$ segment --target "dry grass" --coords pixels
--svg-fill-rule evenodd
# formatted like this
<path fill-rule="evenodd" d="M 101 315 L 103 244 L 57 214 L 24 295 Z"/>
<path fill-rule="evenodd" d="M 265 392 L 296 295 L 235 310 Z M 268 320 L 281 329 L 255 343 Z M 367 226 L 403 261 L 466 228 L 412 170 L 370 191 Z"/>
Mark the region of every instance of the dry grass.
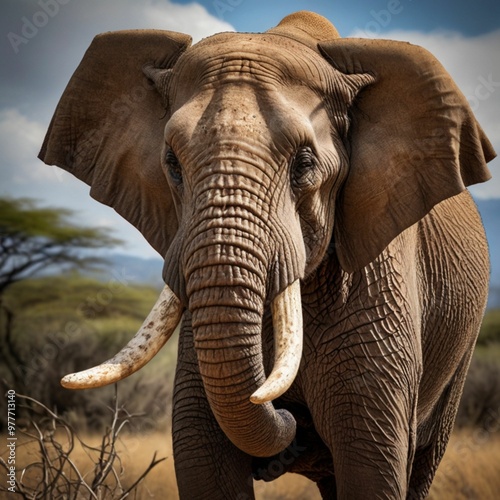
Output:
<path fill-rule="evenodd" d="M 439 469 L 429 499 L 434 500 L 468 500 L 472 499 L 485 500 L 495 500 L 500 498 L 500 434 L 491 435 L 477 431 L 462 431 L 454 434 L 443 461 Z M 156 498 L 178 500 L 170 438 L 167 433 L 152 433 L 143 436 L 125 435 L 119 440 L 118 451 L 123 461 L 124 475 L 127 479 L 122 482 L 127 486 L 127 480 L 134 481 L 144 470 L 150 462 L 155 451 L 158 457 L 169 457 L 150 472 L 139 489 L 138 499 Z M 256 482 L 256 498 L 267 500 L 302 499 L 312 500 L 320 498 L 316 486 L 301 476 L 289 474 L 272 483 Z M 88 471 L 92 465 L 90 460 L 83 450 L 76 448 L 74 459 L 83 472 Z M 19 446 L 18 451 L 18 466 L 34 460 L 34 450 L 28 446 Z M 87 438 L 88 443 L 98 445 L 100 438 Z"/>
<path fill-rule="evenodd" d="M 315 484 L 304 477 L 296 474 L 285 474 L 278 479 L 270 483 L 265 483 L 261 481 L 255 483 L 255 494 L 257 499 L 274 500 L 289 500 L 293 499 L 308 500 L 322 499 L 318 489 Z"/>
<path fill-rule="evenodd" d="M 490 434 L 477 428 L 476 430 L 455 432 L 448 447 L 443 460 L 439 468 L 429 496 L 429 500 L 497 500 L 500 496 L 500 434 Z"/>
<path fill-rule="evenodd" d="M 126 434 L 122 433 L 115 443 L 118 458 L 115 464 L 116 473 L 120 476 L 121 485 L 126 490 L 144 473 L 157 451 L 156 458 L 168 457 L 150 471 L 145 480 L 137 487 L 138 495 L 134 491 L 129 498 L 135 499 L 150 498 L 178 498 L 170 440 L 166 433 L 158 433 L 143 435 Z M 16 465 L 18 476 L 24 468 L 28 467 L 23 478 L 23 483 L 30 487 L 36 488 L 42 479 L 40 466 L 32 467 L 27 466 L 40 462 L 39 442 L 22 435 L 18 440 L 16 450 Z M 82 446 L 80 441 L 76 439 L 70 457 L 81 475 L 86 481 L 90 480 L 95 472 L 95 465 L 99 460 L 102 436 L 83 436 L 86 447 Z M 68 447 L 67 436 L 62 433 L 57 433 L 56 440 L 64 448 Z M 111 474 L 105 484 L 116 483 L 113 473 Z M 72 479 L 73 471 L 65 468 L 65 473 Z M 0 436 L 0 442 L 5 442 L 5 436 Z M 50 449 L 50 454 L 54 455 L 54 450 Z M 111 490 L 115 489 L 113 484 Z"/>

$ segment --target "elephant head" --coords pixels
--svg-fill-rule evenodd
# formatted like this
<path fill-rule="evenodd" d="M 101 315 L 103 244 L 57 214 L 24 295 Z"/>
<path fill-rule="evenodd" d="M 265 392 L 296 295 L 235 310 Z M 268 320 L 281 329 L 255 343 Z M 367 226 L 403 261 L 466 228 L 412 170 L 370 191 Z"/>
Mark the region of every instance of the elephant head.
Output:
<path fill-rule="evenodd" d="M 62 167 L 90 185 L 92 197 L 112 207 L 135 226 L 165 259 L 164 276 L 166 287 L 138 334 L 116 357 L 95 368 L 65 377 L 62 384 L 74 388 L 96 387 L 119 380 L 142 366 L 159 350 L 175 328 L 185 309 L 189 310 L 199 368 L 209 403 L 223 431 L 238 447 L 252 455 L 268 456 L 283 450 L 294 437 L 295 423 L 289 412 L 274 409 L 271 401 L 289 389 L 301 361 L 302 333 L 300 281 L 312 277 L 326 254 L 335 256 L 343 272 L 354 273 L 376 259 L 393 238 L 427 214 L 438 203 L 489 177 L 485 164 L 494 154 L 465 99 L 441 65 L 424 49 L 402 42 L 340 38 L 330 22 L 312 13 L 302 12 L 286 17 L 278 26 L 262 34 L 221 33 L 190 46 L 189 36 L 167 31 L 128 31 L 97 35 L 63 94 L 39 156 L 44 162 Z M 275 341 L 275 367 L 266 381 L 262 356 L 262 319 L 267 307 L 272 310 Z"/>

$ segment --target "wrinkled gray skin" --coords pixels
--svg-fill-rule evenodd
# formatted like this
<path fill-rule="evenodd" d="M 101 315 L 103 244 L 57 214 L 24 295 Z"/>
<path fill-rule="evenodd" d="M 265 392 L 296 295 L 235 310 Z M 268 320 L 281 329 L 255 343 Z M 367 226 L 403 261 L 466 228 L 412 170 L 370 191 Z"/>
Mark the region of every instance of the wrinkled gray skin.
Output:
<path fill-rule="evenodd" d="M 113 207 L 136 226 L 165 258 L 164 279 L 186 307 L 182 323 L 174 396 L 173 429 L 175 464 L 181 499 L 253 498 L 252 478 L 270 480 L 287 471 L 299 472 L 316 481 L 324 498 L 424 498 L 448 441 L 486 301 L 489 267 L 487 246 L 480 218 L 465 186 L 489 179 L 486 163 L 495 155 L 464 98 L 442 66 L 423 49 L 399 42 L 341 39 L 327 20 L 301 11 L 265 34 L 218 34 L 189 48 L 189 38 L 178 33 L 154 31 L 120 32 L 97 37 L 68 86 L 55 115 L 40 158 L 67 169 L 92 186 L 91 196 Z M 271 403 L 253 405 L 248 398 L 262 383 L 273 366 L 273 335 L 269 303 L 296 279 L 301 279 L 304 345 L 299 373 L 289 391 Z"/>

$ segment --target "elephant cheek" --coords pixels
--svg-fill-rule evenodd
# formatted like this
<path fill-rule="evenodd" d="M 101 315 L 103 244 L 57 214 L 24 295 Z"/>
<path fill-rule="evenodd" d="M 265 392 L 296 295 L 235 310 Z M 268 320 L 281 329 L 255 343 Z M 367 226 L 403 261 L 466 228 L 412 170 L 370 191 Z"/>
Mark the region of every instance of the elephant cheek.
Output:
<path fill-rule="evenodd" d="M 334 216 L 335 208 L 330 208 L 330 204 L 325 204 L 318 194 L 311 202 L 312 206 L 302 207 L 300 223 L 302 236 L 304 242 L 305 262 L 304 277 L 311 275 L 318 267 L 334 243 L 332 239 L 333 235 Z"/>

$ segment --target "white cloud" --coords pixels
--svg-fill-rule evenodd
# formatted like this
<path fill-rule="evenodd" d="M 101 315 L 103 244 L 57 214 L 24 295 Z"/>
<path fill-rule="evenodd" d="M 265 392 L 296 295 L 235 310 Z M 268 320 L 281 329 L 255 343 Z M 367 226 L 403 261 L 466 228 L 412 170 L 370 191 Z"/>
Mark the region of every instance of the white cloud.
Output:
<path fill-rule="evenodd" d="M 139 2 L 135 0 L 102 0 L 94 3 L 93 8 L 89 9 L 85 2 L 76 2 L 68 7 L 70 14 L 70 22 L 77 30 L 94 35 L 100 32 L 127 29 L 161 29 L 181 32 L 192 35 L 194 42 L 221 31 L 235 31 L 232 25 L 210 14 L 205 7 L 198 3 L 180 4 L 167 0 L 146 0 Z M 87 20 L 85 26 L 79 26 L 78 24 L 82 18 Z"/>
<path fill-rule="evenodd" d="M 369 34 L 369 38 L 380 38 L 407 41 L 424 47 L 437 57 L 453 78 L 463 93 L 467 98 L 478 120 L 497 152 L 500 153 L 500 50 L 500 29 L 489 33 L 473 37 L 467 37 L 455 32 L 439 32 L 425 33 L 414 31 L 391 31 L 377 35 Z M 500 159 L 496 158 L 488 165 L 493 175 L 493 179 L 484 184 L 473 186 L 470 191 L 479 198 L 500 198 Z M 354 37 L 367 37 L 365 32 L 358 30 L 348 36 Z"/>
<path fill-rule="evenodd" d="M 35 163 L 38 152 L 42 143 L 45 132 L 45 126 L 26 117 L 15 108 L 11 108 L 0 111 L 0 144 L 2 172 L 2 186 L 9 182 L 16 184 L 23 184 L 42 179 L 46 179 L 51 176 L 56 179 L 54 175 L 49 173 L 49 169 L 44 169 Z"/>
<path fill-rule="evenodd" d="M 162 1 L 149 0 L 146 5 L 142 4 L 140 8 L 139 13 L 150 27 L 157 27 L 162 29 L 173 30 L 189 34 L 192 36 L 195 43 L 203 38 L 219 32 L 228 31 L 234 31 L 234 28 L 228 23 L 209 14 L 203 6 L 197 3 L 193 3 L 185 5 Z"/>

